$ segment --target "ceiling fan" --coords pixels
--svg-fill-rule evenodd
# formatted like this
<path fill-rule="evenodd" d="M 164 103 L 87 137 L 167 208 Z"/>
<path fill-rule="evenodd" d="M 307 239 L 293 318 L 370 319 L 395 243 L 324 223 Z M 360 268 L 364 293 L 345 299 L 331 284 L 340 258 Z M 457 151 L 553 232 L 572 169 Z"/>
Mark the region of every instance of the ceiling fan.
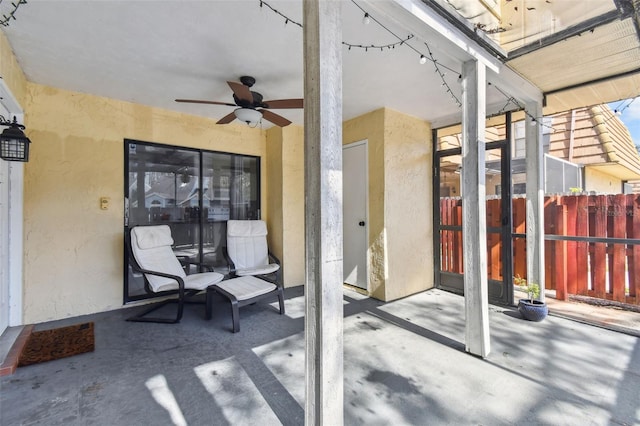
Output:
<path fill-rule="evenodd" d="M 176 102 L 205 104 L 222 105 L 237 107 L 234 111 L 220 119 L 216 124 L 226 124 L 231 122 L 236 118 L 246 123 L 251 126 L 255 126 L 263 118 L 278 126 L 283 127 L 291 124 L 291 121 L 277 114 L 273 113 L 270 109 L 288 109 L 303 108 L 303 99 L 286 99 L 263 101 L 263 97 L 260 93 L 249 90 L 255 83 L 255 78 L 248 76 L 241 76 L 240 83 L 229 81 L 227 82 L 233 92 L 234 103 L 202 100 L 176 99 Z"/>

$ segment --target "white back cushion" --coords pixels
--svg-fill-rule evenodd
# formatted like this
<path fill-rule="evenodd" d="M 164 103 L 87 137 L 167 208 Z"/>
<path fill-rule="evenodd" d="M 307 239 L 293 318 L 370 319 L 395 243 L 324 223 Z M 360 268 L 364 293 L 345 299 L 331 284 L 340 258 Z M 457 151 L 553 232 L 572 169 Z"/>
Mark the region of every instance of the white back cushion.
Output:
<path fill-rule="evenodd" d="M 168 225 L 161 225 L 157 226 L 144 226 L 134 227 L 131 231 L 131 246 L 134 257 L 141 268 L 153 271 L 175 275 L 184 278 L 186 274 L 171 248 L 173 241 L 171 235 L 171 231 Z M 178 284 L 175 280 L 168 278 L 145 274 L 146 277 L 153 291 L 159 291 L 160 287 L 166 286 L 168 284 Z"/>
<path fill-rule="evenodd" d="M 269 264 L 268 258 L 267 233 L 266 223 L 261 220 L 229 220 L 227 223 L 227 249 L 230 257 L 234 263 L 237 269 L 255 268 Z"/>

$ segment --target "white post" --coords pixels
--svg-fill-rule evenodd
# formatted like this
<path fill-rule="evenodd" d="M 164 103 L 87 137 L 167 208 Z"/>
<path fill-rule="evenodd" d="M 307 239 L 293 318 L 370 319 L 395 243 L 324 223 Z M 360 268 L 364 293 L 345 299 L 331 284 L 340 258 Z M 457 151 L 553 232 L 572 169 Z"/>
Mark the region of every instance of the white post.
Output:
<path fill-rule="evenodd" d="M 462 170 L 463 224 L 464 288 L 466 322 L 465 343 L 466 351 L 478 356 L 485 357 L 490 353 L 488 298 L 486 218 L 485 161 L 485 125 L 486 71 L 484 64 L 474 60 L 463 63 L 462 76 Z"/>
<path fill-rule="evenodd" d="M 543 116 L 542 108 L 540 102 L 528 102 L 525 106 L 526 115 L 525 132 L 526 176 L 526 221 L 527 227 L 526 232 L 527 252 L 527 281 L 540 284 L 540 300 L 544 301 L 545 276 L 544 272 L 544 177 L 543 172 L 544 158 L 542 132 Z"/>
<path fill-rule="evenodd" d="M 343 279 L 342 170 L 342 86 L 341 1 L 323 0 L 304 0 L 303 5 L 304 27 L 304 84 L 305 188 L 306 280 L 305 354 L 306 376 L 305 425 L 343 425 L 343 304 L 342 283 Z"/>

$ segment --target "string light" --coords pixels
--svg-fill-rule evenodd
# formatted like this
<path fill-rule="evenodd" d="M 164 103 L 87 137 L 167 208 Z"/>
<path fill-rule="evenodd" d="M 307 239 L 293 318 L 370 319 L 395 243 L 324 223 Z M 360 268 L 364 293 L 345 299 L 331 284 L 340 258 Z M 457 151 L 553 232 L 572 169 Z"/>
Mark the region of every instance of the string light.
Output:
<path fill-rule="evenodd" d="M 414 38 L 414 35 L 409 35 L 403 40 L 393 43 L 382 45 L 372 45 L 374 44 L 368 45 L 356 44 L 350 43 L 343 41 L 342 44 L 348 47 L 348 50 L 351 50 L 353 48 L 364 49 L 362 50 L 368 51 L 368 49 L 380 49 L 380 51 L 387 49 L 395 49 L 396 46 L 403 45 L 405 42 Z"/>
<path fill-rule="evenodd" d="M 266 6 L 267 7 L 276 14 L 280 16 L 285 19 L 285 25 L 292 23 L 296 25 L 301 28 L 303 28 L 302 24 L 291 19 L 271 6 L 266 1 L 260 0 L 260 7 Z"/>
<path fill-rule="evenodd" d="M 446 91 L 456 103 L 459 108 L 462 104 L 453 92 L 451 88 L 444 78 L 445 74 L 439 68 L 443 68 L 458 74 L 459 72 L 437 62 L 437 61 L 433 56 L 428 44 L 424 42 L 429 54 L 428 58 L 421 52 L 408 43 L 402 43 L 420 56 L 419 63 L 422 64 L 426 63 L 427 59 L 431 60 L 435 68 L 436 73 L 439 75 L 442 81 L 442 86 L 446 88 Z M 370 16 L 370 18 L 389 33 L 399 40 L 403 41 L 404 40 L 375 18 Z M 367 12 L 354 0 L 350 1 L 364 13 Z"/>
<path fill-rule="evenodd" d="M 511 96 L 507 94 L 501 89 L 498 86 L 492 85 L 489 81 L 488 85 L 493 87 L 499 92 L 507 99 L 507 103 L 503 107 L 497 115 L 498 115 L 507 111 L 507 107 L 511 103 L 517 107 L 517 110 L 522 110 L 524 113 L 526 118 L 530 119 L 529 125 L 534 126 L 538 124 L 549 129 L 554 133 L 559 132 L 559 130 L 549 125 L 544 123 L 543 117 L 537 118 L 527 111 L 522 104 L 520 104 L 518 100 Z"/>
<path fill-rule="evenodd" d="M 461 74 L 458 74 L 458 72 L 450 68 L 438 63 L 438 62 L 434 57 L 429 45 L 425 41 L 424 45 L 426 46 L 430 59 L 434 66 L 436 72 L 439 76 L 442 82 L 442 86 L 446 88 L 446 91 L 451 97 L 455 102 L 459 108 L 462 107 L 462 103 L 460 101 L 455 95 L 447 82 L 445 78 L 445 73 L 439 68 L 443 68 L 453 72 L 459 75 L 459 79 L 461 79 Z M 424 58 L 424 55 L 421 56 Z"/>
<path fill-rule="evenodd" d="M 343 45 L 348 47 L 349 52 L 353 48 L 362 49 L 367 52 L 371 49 L 383 51 L 386 49 L 390 50 L 403 45 L 409 48 L 419 55 L 419 64 L 425 64 L 429 59 L 433 64 L 436 72 L 442 81 L 442 86 L 459 108 L 463 106 L 445 79 L 445 73 L 440 69 L 445 69 L 452 72 L 456 75 L 459 75 L 458 79 L 461 80 L 461 75 L 458 71 L 437 62 L 428 44 L 424 43 L 428 51 L 428 57 L 407 42 L 415 37 L 411 34 L 405 37 L 401 37 L 388 28 L 362 8 L 355 0 L 350 1 L 363 12 L 363 23 L 367 24 L 373 21 L 390 34 L 395 37 L 398 41 L 393 43 L 382 45 L 369 44 L 371 45 L 356 44 L 342 41 Z M 282 13 L 272 7 L 265 0 L 260 0 L 260 7 L 266 6 L 272 11 L 285 19 L 285 25 L 290 22 L 302 28 L 303 25 L 291 19 Z"/>
<path fill-rule="evenodd" d="M 8 16 L 3 14 L 0 23 L 1 26 L 8 27 L 11 19 L 16 20 L 15 14 L 18 9 L 22 4 L 26 4 L 28 2 L 25 0 L 18 0 L 16 3 L 12 2 L 13 10 L 9 12 Z"/>
<path fill-rule="evenodd" d="M 595 124 L 590 128 L 594 128 L 599 125 L 604 124 L 614 119 L 616 119 L 620 120 L 619 116 L 621 116 L 624 112 L 637 98 L 638 97 L 631 99 L 625 106 L 624 103 L 628 101 L 627 100 L 623 100 L 619 105 L 618 107 L 614 109 L 613 114 L 608 117 L 601 122 L 602 123 Z"/>
<path fill-rule="evenodd" d="M 628 104 L 624 105 L 624 103 L 628 100 L 624 100 L 614 109 L 614 113 L 619 116 L 621 116 L 626 109 L 637 99 L 635 98 L 634 98 L 630 100 Z"/>

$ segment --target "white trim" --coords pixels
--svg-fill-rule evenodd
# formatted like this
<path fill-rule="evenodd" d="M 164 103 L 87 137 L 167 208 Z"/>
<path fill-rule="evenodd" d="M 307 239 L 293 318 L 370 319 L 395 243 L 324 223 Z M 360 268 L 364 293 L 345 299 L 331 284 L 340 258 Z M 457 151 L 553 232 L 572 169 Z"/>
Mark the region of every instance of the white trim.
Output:
<path fill-rule="evenodd" d="M 24 164 L 20 162 L 9 162 L 9 210 L 8 214 L 9 230 L 9 272 L 9 326 L 18 326 L 23 324 L 23 272 L 24 246 L 23 242 L 24 230 L 24 218 L 23 213 L 24 207 Z M 19 123 L 24 123 L 24 115 L 23 110 L 7 86 L 4 80 L 0 79 L 0 102 L 7 111 L 9 116 L 4 119 L 12 120 L 14 115 Z"/>
<path fill-rule="evenodd" d="M 24 185 L 24 164 L 20 162 L 12 162 L 9 166 L 9 275 L 10 282 L 9 295 L 9 326 L 17 326 L 23 324 L 23 250 L 23 211 L 24 199 L 23 195 Z M 18 118 L 21 123 L 23 118 Z"/>

